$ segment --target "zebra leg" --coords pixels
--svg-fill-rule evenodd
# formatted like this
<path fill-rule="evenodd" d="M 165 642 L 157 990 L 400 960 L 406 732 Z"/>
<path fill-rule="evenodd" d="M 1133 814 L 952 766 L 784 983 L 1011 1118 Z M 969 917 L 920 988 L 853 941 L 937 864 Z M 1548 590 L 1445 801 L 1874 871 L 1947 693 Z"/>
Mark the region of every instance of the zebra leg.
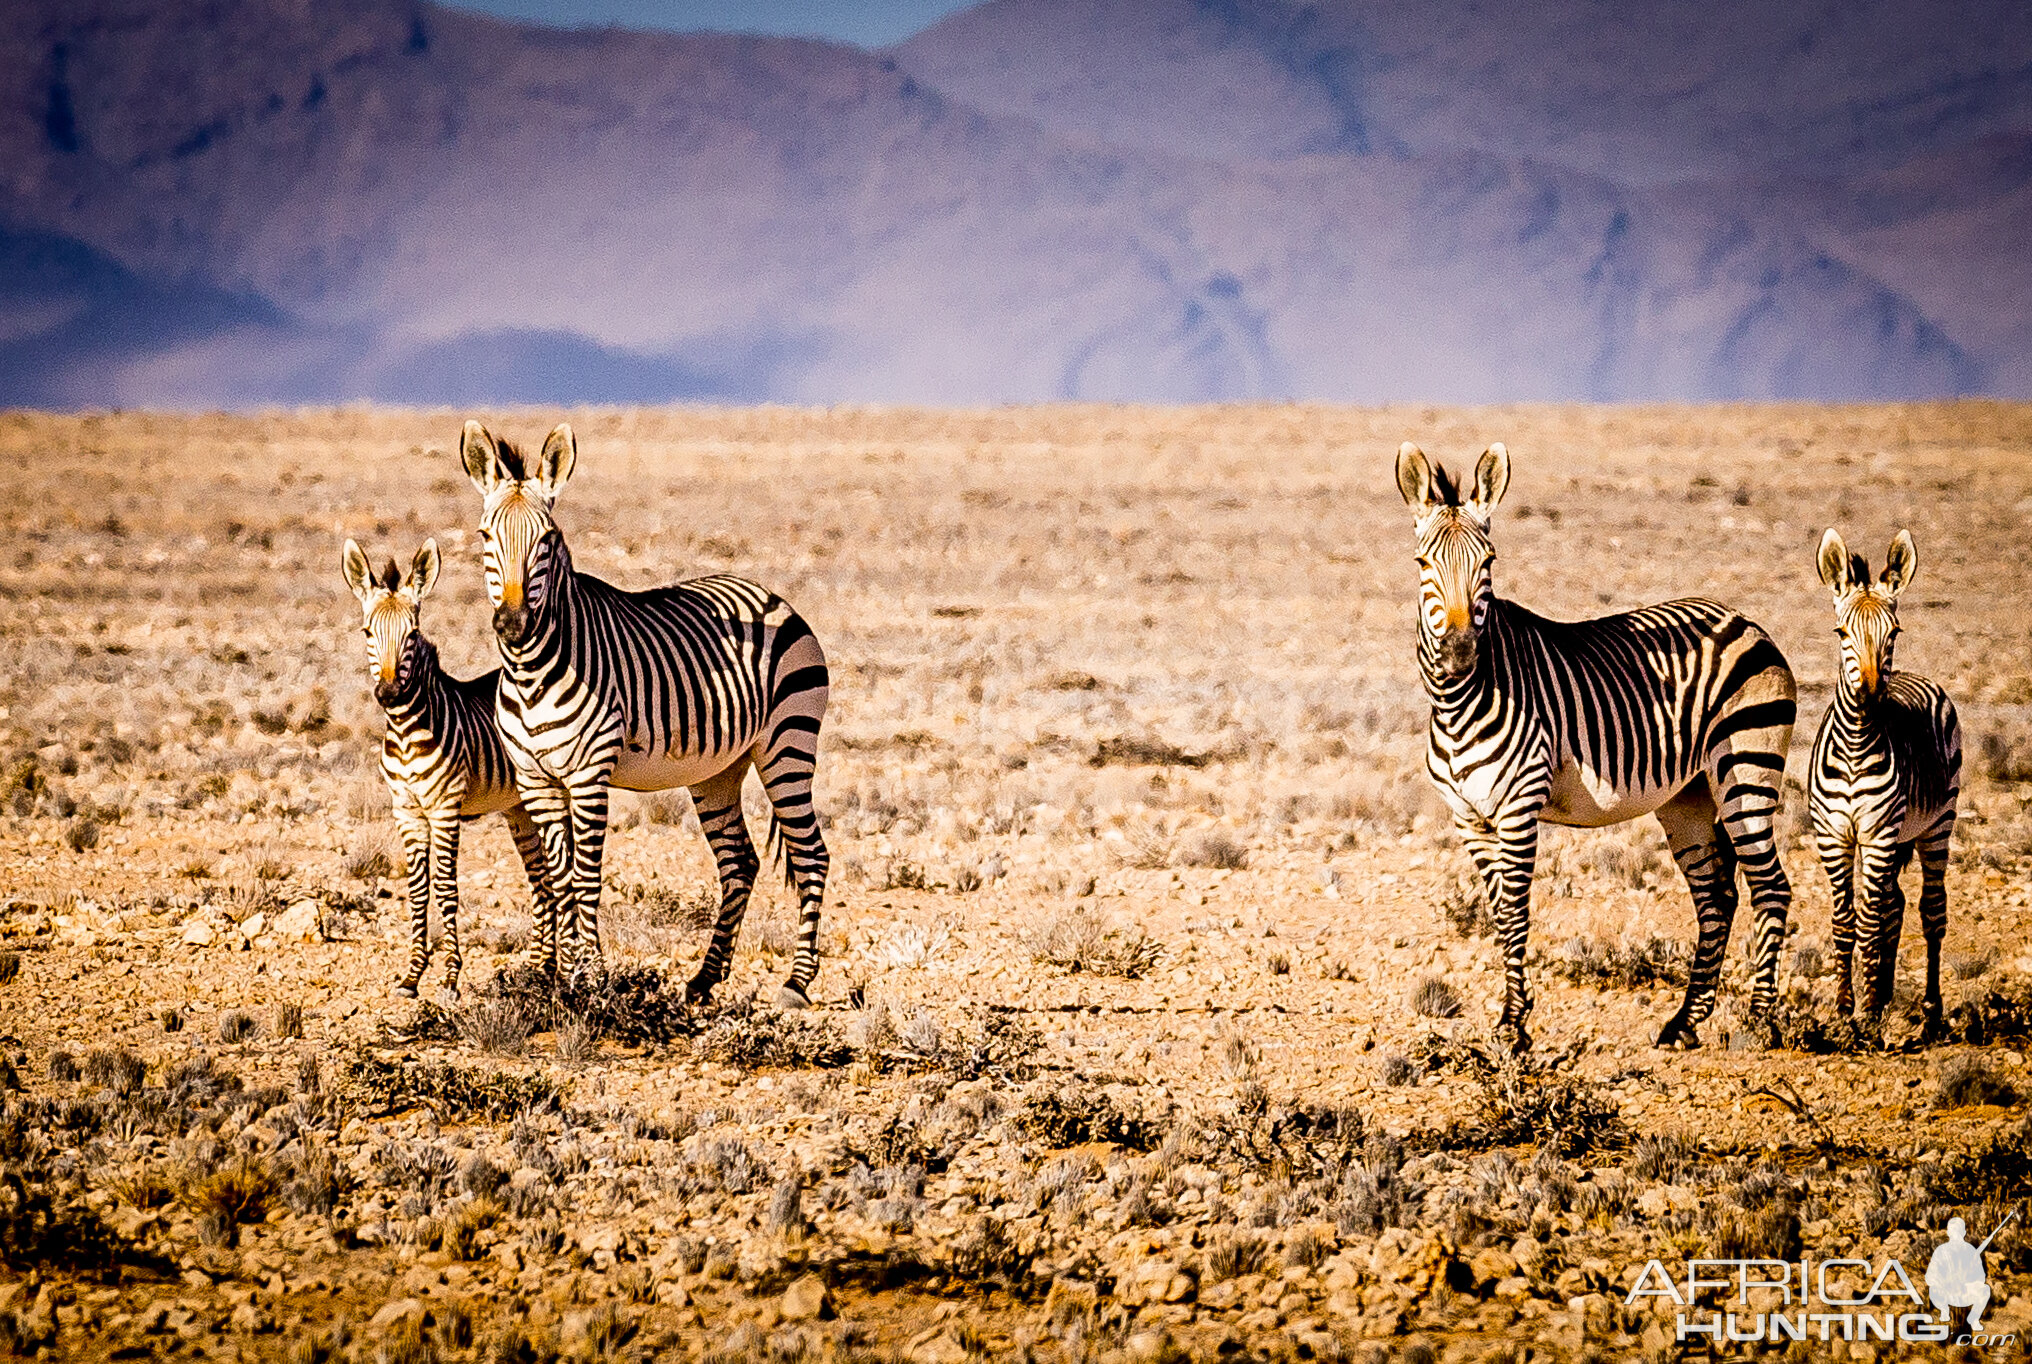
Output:
<path fill-rule="evenodd" d="M 779 992 L 779 1003 L 788 1008 L 808 1007 L 810 989 L 818 968 L 818 937 L 829 858 L 812 802 L 813 751 L 805 745 L 815 742 L 815 731 L 798 730 L 777 736 L 776 747 L 761 759 L 757 770 L 773 812 L 777 834 L 781 840 L 787 875 L 794 884 L 800 903 L 800 924 L 792 973 Z"/>
<path fill-rule="evenodd" d="M 431 892 L 443 925 L 446 948 L 446 989 L 456 998 L 462 964 L 457 922 L 458 910 L 457 863 L 460 835 L 458 808 L 456 804 L 443 811 L 434 811 L 431 823 Z"/>
<path fill-rule="evenodd" d="M 749 901 L 759 863 L 741 812 L 741 787 L 751 761 L 745 756 L 726 771 L 690 789 L 700 822 L 714 854 L 722 889 L 721 905 L 702 964 L 686 988 L 689 1001 L 703 1004 L 728 973 L 735 940 Z"/>
<path fill-rule="evenodd" d="M 598 925 L 598 908 L 602 885 L 602 862 L 609 810 L 608 768 L 603 767 L 574 775 L 568 786 L 571 842 L 571 879 L 569 883 L 572 911 L 568 925 L 573 939 L 572 967 L 598 966 L 602 956 Z"/>
<path fill-rule="evenodd" d="M 1905 860 L 1894 838 L 1882 838 L 1864 843 L 1860 851 L 1861 921 L 1859 925 L 1861 993 L 1862 1011 L 1874 1031 L 1881 1023 L 1882 1014 L 1889 1001 L 1895 968 L 1896 943 L 1902 926 L 1903 895 L 1897 881 Z"/>
<path fill-rule="evenodd" d="M 1826 826 L 1816 826 L 1815 833 L 1817 851 L 1830 884 L 1832 899 L 1832 936 L 1837 970 L 1836 1009 L 1838 1016 L 1847 1019 L 1854 1009 L 1852 970 L 1856 926 L 1855 881 L 1855 847 L 1845 832 Z"/>
<path fill-rule="evenodd" d="M 558 909 L 552 885 L 550 867 L 541 835 L 525 807 L 518 803 L 506 812 L 511 834 L 527 875 L 532 895 L 532 933 L 525 957 L 530 963 L 546 969 L 555 964 Z"/>
<path fill-rule="evenodd" d="M 427 930 L 431 885 L 431 826 L 422 812 L 411 807 L 397 806 L 394 813 L 403 846 L 406 863 L 412 927 L 408 969 L 394 990 L 397 995 L 414 998 L 429 961 Z"/>
<path fill-rule="evenodd" d="M 544 784 L 523 784 L 520 788 L 523 809 L 539 840 L 551 894 L 550 912 L 539 921 L 541 941 L 534 945 L 544 971 L 553 976 L 568 966 L 570 915 L 572 911 L 572 873 L 574 850 L 569 801 L 564 787 Z"/>
<path fill-rule="evenodd" d="M 1718 822 L 1711 792 L 1704 780 L 1695 780 L 1656 812 L 1673 856 L 1687 882 L 1697 918 L 1697 941 L 1689 967 L 1687 991 L 1679 1010 L 1660 1032 L 1656 1046 L 1700 1046 L 1697 1028 L 1713 1011 L 1720 971 L 1738 901 L 1736 881 L 1737 857 L 1726 831 Z"/>
<path fill-rule="evenodd" d="M 1730 786 L 1718 788 L 1726 791 L 1719 823 L 1748 887 L 1752 914 L 1752 935 L 1746 954 L 1753 970 L 1750 1012 L 1776 1041 L 1772 1019 L 1777 1003 L 1777 977 L 1792 892 L 1778 853 L 1777 836 L 1778 789 L 1782 786 L 1782 757 L 1767 786 L 1759 783 L 1755 774 L 1764 770 L 1739 753 L 1734 767 L 1718 769 Z M 1733 900 L 1734 875 L 1729 876 Z"/>
<path fill-rule="evenodd" d="M 1505 959 L 1505 1003 L 1496 1029 L 1499 1041 L 1518 1054 L 1532 1045 L 1524 1022 L 1532 1006 L 1525 971 L 1531 889 L 1539 832 L 1538 807 L 1533 805 L 1520 810 L 1506 811 L 1494 821 L 1456 814 L 1456 823 L 1483 879 Z"/>
<path fill-rule="evenodd" d="M 1920 906 L 1921 924 L 1927 951 L 1927 970 L 1922 1041 L 1935 1042 L 1944 1032 L 1944 1012 L 1940 984 L 1940 962 L 1947 920 L 1946 876 L 1955 815 L 1951 808 L 1920 841 L 1918 850 L 1922 869 L 1922 888 Z"/>

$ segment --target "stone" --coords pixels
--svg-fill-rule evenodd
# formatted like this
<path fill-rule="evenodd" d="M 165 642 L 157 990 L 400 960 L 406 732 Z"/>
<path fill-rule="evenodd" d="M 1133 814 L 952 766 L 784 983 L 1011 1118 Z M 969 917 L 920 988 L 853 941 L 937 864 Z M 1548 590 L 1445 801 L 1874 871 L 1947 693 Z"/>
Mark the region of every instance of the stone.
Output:
<path fill-rule="evenodd" d="M 257 912 L 239 924 L 242 936 L 251 941 L 260 937 L 268 926 L 268 916 L 263 912 Z"/>
<path fill-rule="evenodd" d="M 209 946 L 215 943 L 217 935 L 210 925 L 202 920 L 194 920 L 185 926 L 180 939 L 183 944 L 194 946 Z"/>
<path fill-rule="evenodd" d="M 1518 1262 L 1509 1253 L 1493 1246 L 1477 1252 L 1469 1263 L 1477 1289 L 1482 1288 L 1515 1275 L 1518 1268 Z"/>
<path fill-rule="evenodd" d="M 320 905 L 313 899 L 305 898 L 294 902 L 278 915 L 269 927 L 273 934 L 287 941 L 316 941 L 321 935 Z"/>
<path fill-rule="evenodd" d="M 804 1321 L 820 1319 L 830 1314 L 831 1300 L 829 1292 L 823 1280 L 814 1274 L 807 1274 L 793 1281 L 781 1296 L 778 1305 L 782 1318 L 787 1321 Z"/>
<path fill-rule="evenodd" d="M 384 1331 L 409 1318 L 421 1318 L 425 1310 L 418 1298 L 406 1297 L 393 1300 L 383 1305 L 370 1320 L 369 1329 L 373 1331 Z"/>

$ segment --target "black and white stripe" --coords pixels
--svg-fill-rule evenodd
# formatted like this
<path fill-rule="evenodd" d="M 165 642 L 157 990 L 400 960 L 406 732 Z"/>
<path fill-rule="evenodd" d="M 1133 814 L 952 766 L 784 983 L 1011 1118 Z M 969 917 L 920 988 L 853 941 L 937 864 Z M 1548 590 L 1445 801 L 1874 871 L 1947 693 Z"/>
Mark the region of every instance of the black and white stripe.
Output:
<path fill-rule="evenodd" d="M 550 511 L 576 460 L 571 427 L 557 426 L 532 465 L 476 422 L 466 423 L 462 452 L 466 469 L 486 500 L 479 528 L 504 670 L 497 711 L 523 798 L 541 831 L 562 898 L 560 953 L 568 962 L 598 953 L 597 909 L 610 788 L 644 791 L 688 787 L 718 864 L 723 896 L 712 939 L 688 992 L 702 999 L 725 977 L 759 863 L 740 810 L 741 785 L 752 767 L 762 782 L 802 908 L 797 950 L 782 999 L 804 1004 L 818 966 L 817 941 L 828 857 L 812 803 L 812 778 L 830 682 L 823 651 L 805 621 L 774 593 L 740 578 L 718 575 L 631 593 L 577 571 Z"/>
<path fill-rule="evenodd" d="M 357 543 L 347 540 L 343 552 L 343 575 L 361 606 L 375 695 L 388 719 L 381 763 L 405 851 L 412 921 L 410 962 L 396 993 L 414 997 L 429 962 L 428 913 L 434 898 L 444 927 L 447 989 L 456 994 L 462 962 L 458 931 L 457 860 L 461 821 L 504 813 L 531 883 L 539 941 L 554 914 L 547 863 L 535 824 L 522 804 L 495 717 L 499 669 L 468 681 L 450 677 L 440 668 L 436 649 L 420 630 L 419 611 L 439 575 L 441 560 L 434 540 L 425 542 L 405 579 L 392 559 L 377 577 Z"/>
<path fill-rule="evenodd" d="M 1751 1012 L 1766 1019 L 1775 1001 L 1778 957 L 1791 891 L 1778 857 L 1773 827 L 1796 708 L 1794 679 L 1781 653 L 1758 626 L 1716 602 L 1691 598 L 1579 623 L 1549 621 L 1494 595 L 1489 520 L 1509 481 L 1509 458 L 1502 444 L 1491 445 L 1479 461 L 1474 488 L 1464 497 L 1448 474 L 1406 441 L 1397 459 L 1398 488 L 1417 514 L 1421 601 L 1418 661 L 1431 704 L 1427 766 L 1480 872 L 1505 953 L 1506 992 L 1499 1030 L 1514 1047 L 1528 1047 L 1525 950 L 1539 823 L 1597 828 L 1656 813 L 1692 893 L 1700 929 L 1685 1000 L 1658 1043 L 1697 1045 L 1696 1028 L 1713 1010 L 1722 957 L 1737 904 L 1738 867 L 1749 885 L 1755 920 L 1749 953 L 1754 970 Z"/>
<path fill-rule="evenodd" d="M 1957 809 L 1962 755 L 1958 718 L 1952 702 L 1936 683 L 1892 666 L 1898 627 L 1895 601 L 1916 573 L 1916 552 L 1909 532 L 1900 530 L 1874 583 L 1864 557 L 1850 553 L 1836 530 L 1828 529 L 1817 552 L 1820 578 L 1833 592 L 1842 674 L 1815 738 L 1808 790 L 1810 821 L 1820 858 L 1833 892 L 1833 933 L 1838 965 L 1837 1005 L 1845 1016 L 1856 1007 L 1850 969 L 1861 924 L 1862 1013 L 1874 1024 L 1890 1000 L 1906 901 L 1898 880 L 1917 850 L 1922 868 L 1921 925 L 1928 953 L 1924 1013 L 1929 1036 L 1943 1023 L 1939 970 L 1947 913 L 1946 874 Z"/>

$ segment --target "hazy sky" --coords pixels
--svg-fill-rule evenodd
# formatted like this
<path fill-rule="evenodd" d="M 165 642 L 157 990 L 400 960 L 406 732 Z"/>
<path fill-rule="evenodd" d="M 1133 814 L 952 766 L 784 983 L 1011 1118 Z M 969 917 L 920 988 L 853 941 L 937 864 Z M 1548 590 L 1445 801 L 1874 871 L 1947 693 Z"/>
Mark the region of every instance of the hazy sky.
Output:
<path fill-rule="evenodd" d="M 504 16 L 569 26 L 619 25 L 636 28 L 736 31 L 821 37 L 877 48 L 901 41 L 948 14 L 968 7 L 978 0 L 450 0 L 458 6 Z"/>

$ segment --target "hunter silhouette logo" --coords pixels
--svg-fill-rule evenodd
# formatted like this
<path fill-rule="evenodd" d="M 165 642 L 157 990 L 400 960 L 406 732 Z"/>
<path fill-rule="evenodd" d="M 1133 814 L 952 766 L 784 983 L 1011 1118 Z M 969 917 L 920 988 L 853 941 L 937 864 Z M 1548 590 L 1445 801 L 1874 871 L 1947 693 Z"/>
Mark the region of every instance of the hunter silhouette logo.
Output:
<path fill-rule="evenodd" d="M 1943 1321 L 1949 1320 L 1952 1308 L 1969 1308 L 1968 1327 L 1971 1332 L 1981 1330 L 1981 1316 L 1990 1299 L 1983 1254 L 1995 1237 L 2018 1214 L 2014 1208 L 1980 1245 L 1970 1247 L 1965 1239 L 1965 1224 L 1962 1218 L 1952 1218 L 1948 1225 L 1948 1240 L 1935 1250 L 1925 1275 L 1931 1303 Z"/>

